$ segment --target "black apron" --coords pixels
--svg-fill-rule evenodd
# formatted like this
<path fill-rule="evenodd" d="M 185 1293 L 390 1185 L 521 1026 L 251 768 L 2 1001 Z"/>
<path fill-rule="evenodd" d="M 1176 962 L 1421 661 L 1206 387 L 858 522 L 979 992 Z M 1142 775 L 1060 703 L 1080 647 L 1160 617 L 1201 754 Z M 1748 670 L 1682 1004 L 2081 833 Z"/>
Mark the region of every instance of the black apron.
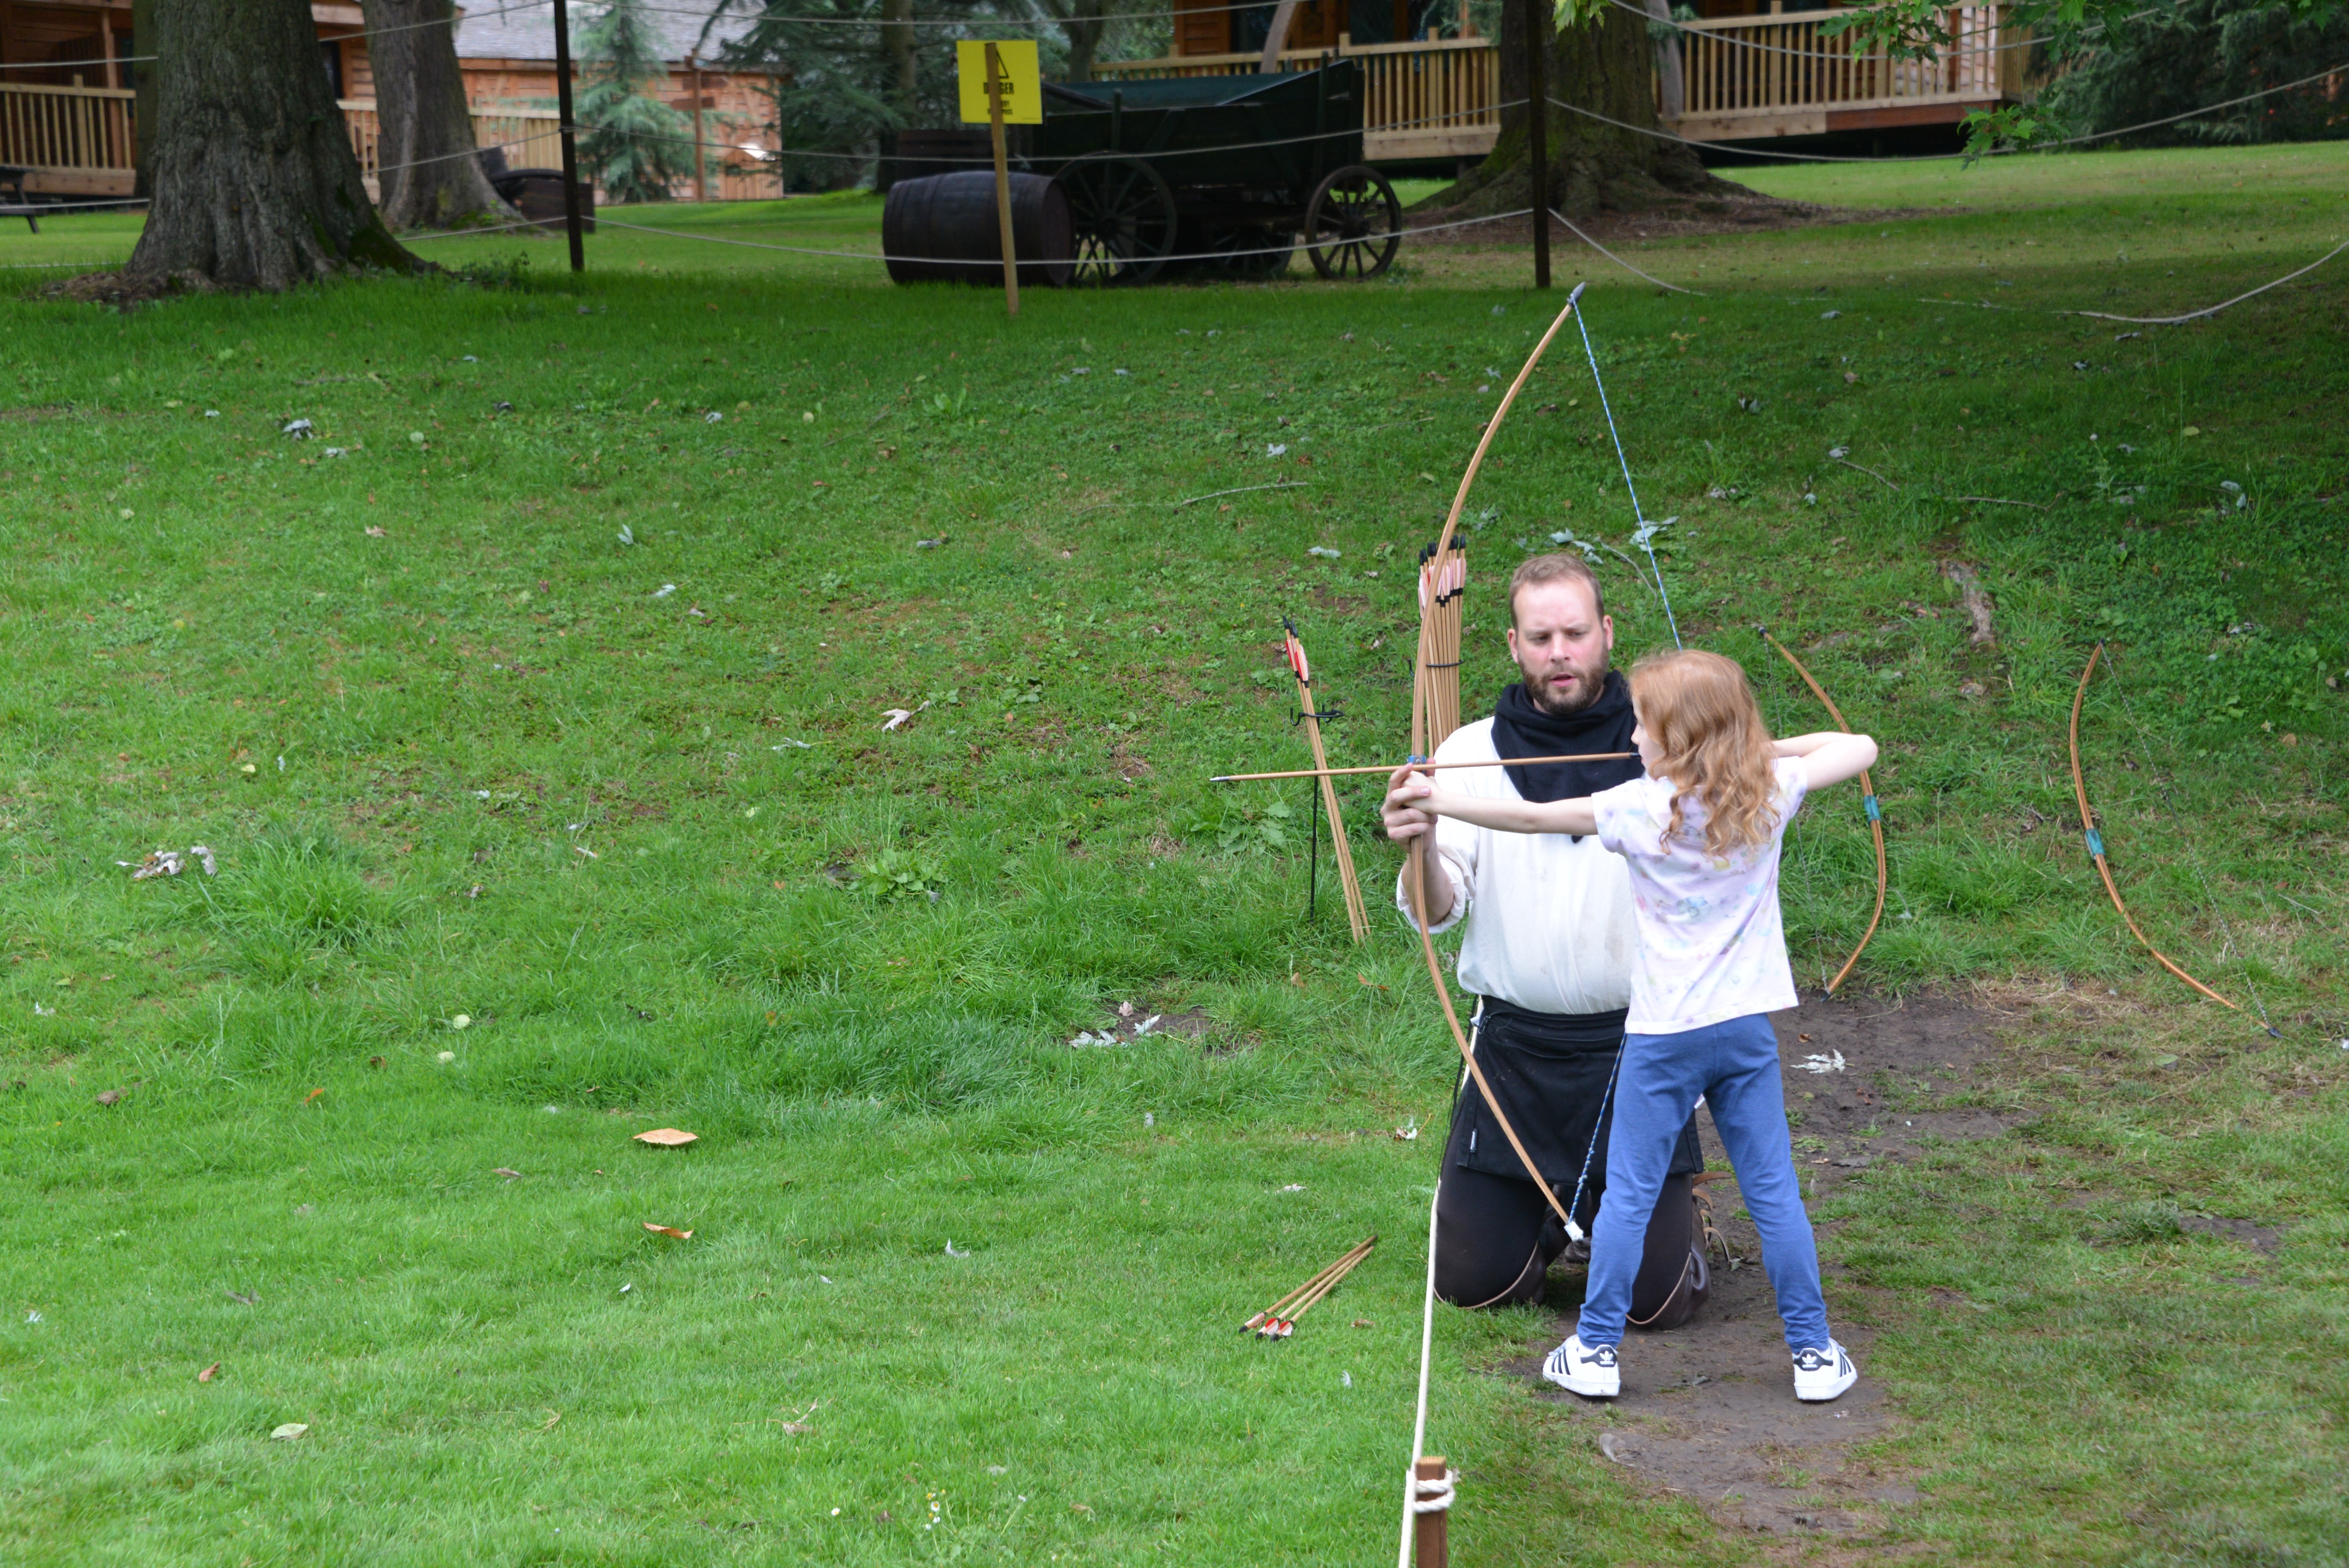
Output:
<path fill-rule="evenodd" d="M 1581 1015 L 1541 1014 L 1489 995 L 1482 1000 L 1475 1040 L 1476 1057 L 1501 1109 L 1545 1180 L 1569 1199 L 1588 1159 L 1586 1197 L 1603 1191 L 1608 1153 L 1607 1128 L 1600 1122 L 1600 1109 L 1622 1041 L 1628 1009 Z M 1456 1096 L 1445 1164 L 1499 1176 L 1526 1181 L 1526 1171 L 1471 1079 Z M 1692 1174 L 1704 1169 L 1693 1113 L 1680 1135 L 1668 1174 Z"/>

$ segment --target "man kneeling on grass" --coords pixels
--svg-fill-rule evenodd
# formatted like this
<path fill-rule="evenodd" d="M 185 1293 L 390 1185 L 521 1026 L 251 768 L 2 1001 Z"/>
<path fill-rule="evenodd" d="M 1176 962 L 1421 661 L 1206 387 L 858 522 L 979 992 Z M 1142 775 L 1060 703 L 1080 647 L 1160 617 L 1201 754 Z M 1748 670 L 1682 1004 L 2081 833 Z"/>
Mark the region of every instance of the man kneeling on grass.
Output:
<path fill-rule="evenodd" d="M 1636 943 L 1630 875 L 1594 838 L 1495 831 L 1447 818 L 1433 827 L 1426 913 L 1437 932 L 1466 920 L 1457 974 L 1478 997 L 1473 1047 L 1503 1111 L 1561 1201 L 1582 1190 L 1576 1222 L 1590 1229 L 1606 1183 L 1609 1112 L 1608 1087 L 1624 1036 Z M 1460 769 L 1440 775 L 1450 789 L 1495 800 L 1544 802 L 1588 795 L 1643 776 L 1632 740 L 1635 717 L 1624 677 L 1609 667 L 1615 634 L 1596 578 L 1578 556 L 1552 553 L 1526 560 L 1510 581 L 1508 647 L 1524 678 L 1503 690 L 1492 718 L 1462 726 L 1437 748 L 1438 763 L 1621 751 L 1621 760 Z M 1436 1200 L 1435 1288 L 1445 1300 L 1470 1308 L 1537 1301 L 1547 1267 L 1568 1247 L 1567 1234 L 1474 1087 L 1464 1081 L 1456 1097 Z M 1634 1326 L 1666 1329 L 1688 1321 L 1710 1293 L 1691 1177 L 1704 1169 L 1692 1114 L 1682 1131 L 1649 1225 L 1629 1311 Z M 1405 769 L 1392 779 L 1384 814 L 1390 838 L 1405 845 L 1430 829 Z M 1416 896 L 1407 869 L 1397 891 L 1398 908 L 1410 919 Z"/>

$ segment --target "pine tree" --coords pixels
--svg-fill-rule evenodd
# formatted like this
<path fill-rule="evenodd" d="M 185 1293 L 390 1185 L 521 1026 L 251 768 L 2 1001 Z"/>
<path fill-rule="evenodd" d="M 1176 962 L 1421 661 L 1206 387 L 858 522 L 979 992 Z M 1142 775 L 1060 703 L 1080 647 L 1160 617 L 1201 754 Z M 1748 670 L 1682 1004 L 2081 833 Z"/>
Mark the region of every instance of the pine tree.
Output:
<path fill-rule="evenodd" d="M 636 0 L 614 0 L 604 15 L 582 32 L 579 54 L 590 65 L 574 109 L 585 133 L 578 140 L 578 159 L 612 201 L 625 204 L 669 200 L 672 183 L 693 172 L 693 119 L 650 96 L 646 88 L 667 83 L 667 74 L 659 39 Z"/>

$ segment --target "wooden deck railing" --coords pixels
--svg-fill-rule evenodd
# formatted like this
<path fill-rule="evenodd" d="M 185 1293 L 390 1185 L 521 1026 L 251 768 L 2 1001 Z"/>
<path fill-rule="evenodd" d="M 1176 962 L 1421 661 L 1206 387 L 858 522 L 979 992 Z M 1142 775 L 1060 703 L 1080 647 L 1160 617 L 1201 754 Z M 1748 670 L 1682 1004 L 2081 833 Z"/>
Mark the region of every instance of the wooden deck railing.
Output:
<path fill-rule="evenodd" d="M 1823 36 L 1819 27 L 1837 11 L 1798 11 L 1691 22 L 1671 46 L 1681 54 L 1681 102 L 1665 100 L 1670 71 L 1659 72 L 1659 111 L 1666 126 L 1699 140 L 1808 134 L 1850 126 L 1956 121 L 1970 108 L 2023 97 L 2027 33 L 2007 25 L 2002 5 L 1952 5 L 1942 15 L 1954 42 L 1934 60 L 1899 61 L 1856 51 L 1847 36 Z M 1354 46 L 1342 35 L 1337 49 L 1287 51 L 1279 58 L 1284 70 L 1308 69 L 1338 56 L 1359 60 L 1366 79 L 1365 147 L 1371 160 L 1479 156 L 1492 148 L 1498 133 L 1498 55 L 1492 40 L 1481 37 Z M 1096 75 L 1109 79 L 1255 74 L 1258 55 L 1233 53 L 1117 62 L 1098 66 Z"/>
<path fill-rule="evenodd" d="M 1941 14 L 1954 42 L 1933 60 L 1896 60 L 1855 50 L 1849 35 L 1824 36 L 1820 26 L 1841 12 L 1815 10 L 1694 21 L 1681 34 L 1682 102 L 1659 104 L 1662 116 L 1682 134 L 1701 139 L 1799 134 L 1826 130 L 1828 114 L 1872 116 L 1886 124 L 1957 118 L 1961 107 L 2013 98 L 2023 93 L 2026 34 L 2005 25 L 2002 5 L 1953 6 Z M 1910 109 L 1928 111 L 1920 117 L 1897 112 Z"/>
<path fill-rule="evenodd" d="M 26 183 L 30 192 L 62 191 L 84 194 L 129 191 L 135 153 L 132 139 L 132 90 L 97 88 L 37 86 L 0 81 L 0 163 L 22 166 L 36 171 Z"/>
<path fill-rule="evenodd" d="M 471 113 L 477 148 L 501 147 L 512 169 L 560 167 L 559 113 L 554 109 L 476 107 Z M 377 101 L 370 99 L 347 99 L 338 101 L 364 180 L 373 182 L 378 178 L 380 122 Z"/>
<path fill-rule="evenodd" d="M 1365 84 L 1365 156 L 1372 160 L 1481 156 L 1490 150 L 1498 135 L 1498 56 L 1490 38 L 1477 37 L 1357 46 L 1342 34 L 1335 50 L 1287 50 L 1279 57 L 1283 70 L 1309 69 L 1339 56 L 1358 61 Z M 1105 63 L 1096 67 L 1096 76 L 1105 79 L 1253 75 L 1260 65 L 1260 55 L 1234 53 Z"/>

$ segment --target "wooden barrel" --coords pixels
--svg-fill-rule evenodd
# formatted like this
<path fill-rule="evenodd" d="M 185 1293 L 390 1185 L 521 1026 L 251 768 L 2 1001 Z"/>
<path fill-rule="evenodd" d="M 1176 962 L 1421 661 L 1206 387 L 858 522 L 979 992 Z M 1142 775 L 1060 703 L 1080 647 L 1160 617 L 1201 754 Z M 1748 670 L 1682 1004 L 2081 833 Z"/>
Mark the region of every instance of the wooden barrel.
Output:
<path fill-rule="evenodd" d="M 883 238 L 889 275 L 895 283 L 957 282 L 1001 287 L 1003 269 L 993 170 L 975 170 L 899 181 L 889 189 L 883 219 Z M 1054 180 L 1044 176 L 1014 172 L 1009 176 L 1019 281 L 1023 286 L 1063 286 L 1069 282 L 1075 254 L 1067 195 Z"/>

